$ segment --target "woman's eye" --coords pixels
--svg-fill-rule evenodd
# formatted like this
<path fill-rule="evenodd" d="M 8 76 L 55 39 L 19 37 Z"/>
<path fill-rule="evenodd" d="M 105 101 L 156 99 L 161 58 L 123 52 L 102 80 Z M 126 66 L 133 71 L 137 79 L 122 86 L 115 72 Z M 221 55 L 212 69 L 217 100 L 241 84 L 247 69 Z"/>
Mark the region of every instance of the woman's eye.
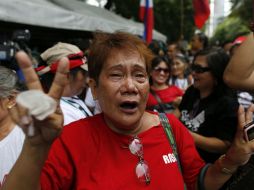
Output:
<path fill-rule="evenodd" d="M 120 73 L 112 73 L 108 76 L 110 76 L 110 78 L 117 79 L 119 79 L 123 77 L 124 76 Z"/>
<path fill-rule="evenodd" d="M 137 79 L 138 78 L 142 78 L 146 76 L 143 74 L 136 74 Z"/>
<path fill-rule="evenodd" d="M 137 73 L 136 75 L 135 73 L 135 78 L 140 82 L 142 82 L 146 80 L 147 75 L 143 73 Z"/>

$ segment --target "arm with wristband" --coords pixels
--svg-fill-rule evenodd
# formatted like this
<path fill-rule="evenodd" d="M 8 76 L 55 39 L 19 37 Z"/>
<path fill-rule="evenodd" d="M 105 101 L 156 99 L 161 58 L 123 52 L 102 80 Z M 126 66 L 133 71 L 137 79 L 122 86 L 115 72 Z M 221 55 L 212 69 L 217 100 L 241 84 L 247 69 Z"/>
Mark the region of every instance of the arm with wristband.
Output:
<path fill-rule="evenodd" d="M 195 190 L 217 190 L 221 188 L 232 176 L 236 172 L 240 166 L 245 165 L 249 160 L 251 155 L 254 150 L 254 141 L 246 141 L 244 137 L 243 131 L 243 127 L 252 120 L 252 115 L 254 111 L 254 107 L 253 105 L 247 110 L 246 114 L 242 106 L 240 106 L 238 114 L 238 130 L 235 137 L 234 141 L 226 153 L 221 156 L 221 157 L 212 164 L 206 164 L 200 171 L 197 180 L 196 186 Z M 170 125 L 168 121 L 164 119 L 165 117 L 161 117 L 165 114 L 159 114 L 161 118 L 162 125 L 163 125 L 171 146 L 173 147 L 173 151 L 178 159 L 178 154 L 177 149 L 174 149 L 174 135 L 170 129 Z M 180 161 L 178 160 L 179 167 L 181 171 Z"/>

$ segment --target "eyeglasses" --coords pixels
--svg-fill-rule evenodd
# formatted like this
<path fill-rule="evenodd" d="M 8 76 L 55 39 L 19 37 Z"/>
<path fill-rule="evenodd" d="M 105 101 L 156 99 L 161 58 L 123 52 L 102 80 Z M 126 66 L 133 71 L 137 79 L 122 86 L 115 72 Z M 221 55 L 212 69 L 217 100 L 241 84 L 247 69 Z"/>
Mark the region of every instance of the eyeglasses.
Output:
<path fill-rule="evenodd" d="M 161 73 L 162 71 L 166 74 L 170 73 L 169 72 L 169 69 L 157 67 L 153 69 L 155 70 L 154 71 L 158 73 Z"/>
<path fill-rule="evenodd" d="M 211 70 L 209 67 L 203 67 L 197 64 L 192 64 L 191 66 L 191 70 L 194 72 L 198 73 L 202 73 L 207 72 Z"/>
<path fill-rule="evenodd" d="M 138 156 L 139 161 L 137 165 L 136 166 L 135 170 L 137 178 L 142 182 L 145 182 L 147 186 L 148 185 L 150 184 L 150 177 L 149 168 L 147 162 L 144 160 L 143 155 L 143 146 L 139 138 L 137 136 L 133 138 L 129 145 L 129 149 L 132 154 Z"/>

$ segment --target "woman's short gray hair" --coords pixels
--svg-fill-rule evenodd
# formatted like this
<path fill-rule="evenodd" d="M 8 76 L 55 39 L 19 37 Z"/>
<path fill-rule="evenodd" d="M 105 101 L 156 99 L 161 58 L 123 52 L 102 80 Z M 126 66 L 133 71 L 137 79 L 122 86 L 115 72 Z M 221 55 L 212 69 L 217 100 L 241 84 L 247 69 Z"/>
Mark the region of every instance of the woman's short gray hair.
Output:
<path fill-rule="evenodd" d="M 0 98 L 5 98 L 17 92 L 18 92 L 18 78 L 15 71 L 14 71 L 3 66 L 0 66 Z"/>

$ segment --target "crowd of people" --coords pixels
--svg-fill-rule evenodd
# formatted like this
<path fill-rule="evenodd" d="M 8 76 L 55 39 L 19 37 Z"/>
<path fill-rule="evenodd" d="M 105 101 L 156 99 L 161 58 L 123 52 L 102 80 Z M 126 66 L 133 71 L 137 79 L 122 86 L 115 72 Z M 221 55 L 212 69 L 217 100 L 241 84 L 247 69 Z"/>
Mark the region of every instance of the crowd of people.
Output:
<path fill-rule="evenodd" d="M 16 58 L 25 80 L 25 84 L 20 84 L 17 74 L 11 69 L 0 65 L 0 190 L 22 189 L 26 190 L 102 189 L 168 189 L 170 183 L 170 189 L 190 189 L 225 190 L 248 189 L 252 186 L 251 177 L 254 172 L 253 165 L 254 141 L 248 141 L 245 136 L 244 126 L 252 121 L 254 109 L 251 97 L 246 104 L 238 97 L 249 97 L 254 88 L 253 82 L 254 64 L 253 50 L 254 38 L 252 33 L 240 43 L 232 43 L 231 49 L 226 51 L 223 47 L 211 47 L 204 33 L 195 33 L 190 43 L 192 48 L 188 51 L 175 41 L 167 46 L 154 43 L 148 45 L 139 37 L 123 32 L 111 33 L 95 32 L 88 51 L 84 52 L 76 45 L 64 42 L 57 43 L 40 54 L 41 62 L 36 69 L 28 55 L 21 51 L 16 54 Z M 42 109 L 34 106 L 26 92 L 39 96 L 38 101 L 46 105 L 50 100 L 56 102 L 56 108 L 48 107 Z M 26 98 L 27 104 L 20 102 L 21 96 Z M 43 114 L 43 119 L 37 116 Z"/>

